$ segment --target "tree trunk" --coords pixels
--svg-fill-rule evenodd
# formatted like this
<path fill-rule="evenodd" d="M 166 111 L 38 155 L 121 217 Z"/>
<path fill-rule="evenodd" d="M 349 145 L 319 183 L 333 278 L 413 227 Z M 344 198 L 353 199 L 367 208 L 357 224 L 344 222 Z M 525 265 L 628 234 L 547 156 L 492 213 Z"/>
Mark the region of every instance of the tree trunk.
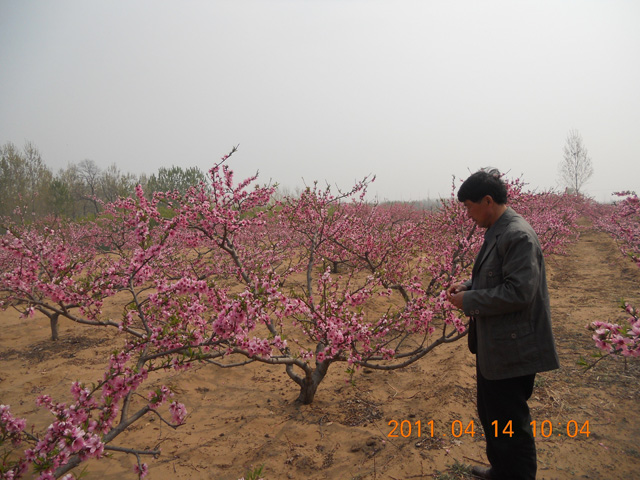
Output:
<path fill-rule="evenodd" d="M 310 375 L 306 375 L 299 384 L 300 384 L 300 393 L 295 402 L 300 403 L 304 405 L 308 405 L 312 403 L 319 385 L 326 375 L 331 361 L 326 360 L 317 364 L 316 368 L 312 371 Z"/>
<path fill-rule="evenodd" d="M 300 403 L 304 405 L 308 405 L 312 403 L 315 396 L 317 390 L 318 384 L 312 381 L 307 381 L 307 378 L 305 378 L 304 383 L 301 387 L 299 396 L 296 400 L 296 403 Z"/>
<path fill-rule="evenodd" d="M 51 337 L 52 341 L 56 341 L 59 339 L 58 324 L 58 315 L 57 313 L 49 316 L 50 320 L 51 333 Z"/>

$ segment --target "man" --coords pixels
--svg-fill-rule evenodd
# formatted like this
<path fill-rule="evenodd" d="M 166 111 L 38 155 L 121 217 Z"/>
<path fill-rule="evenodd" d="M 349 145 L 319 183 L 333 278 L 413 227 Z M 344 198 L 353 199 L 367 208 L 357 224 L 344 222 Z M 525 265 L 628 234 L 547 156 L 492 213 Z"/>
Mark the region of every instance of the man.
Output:
<path fill-rule="evenodd" d="M 559 368 L 559 363 L 551 328 L 550 311 L 544 260 L 538 238 L 531 226 L 507 205 L 507 190 L 497 170 L 481 170 L 471 175 L 461 186 L 458 192 L 458 200 L 464 203 L 469 216 L 480 228 L 486 228 L 483 245 L 475 261 L 471 280 L 447 288 L 448 301 L 471 317 L 469 329 L 469 348 L 476 356 L 477 392 L 477 406 L 486 441 L 486 453 L 492 468 L 473 467 L 472 473 L 480 478 L 500 480 L 535 479 L 537 467 L 535 446 L 527 401 L 532 395 L 535 373 Z"/>

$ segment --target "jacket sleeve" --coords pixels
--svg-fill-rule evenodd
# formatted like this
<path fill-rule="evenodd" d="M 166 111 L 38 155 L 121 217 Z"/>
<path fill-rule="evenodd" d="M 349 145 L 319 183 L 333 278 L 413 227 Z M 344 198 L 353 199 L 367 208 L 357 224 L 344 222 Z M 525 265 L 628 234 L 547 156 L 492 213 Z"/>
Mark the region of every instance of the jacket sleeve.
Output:
<path fill-rule="evenodd" d="M 533 300 L 536 294 L 541 274 L 542 253 L 536 238 L 529 231 L 505 231 L 497 240 L 494 252 L 483 263 L 478 273 L 477 289 L 466 292 L 463 298 L 463 309 L 466 315 L 477 317 L 487 317 L 515 312 L 525 309 Z"/>

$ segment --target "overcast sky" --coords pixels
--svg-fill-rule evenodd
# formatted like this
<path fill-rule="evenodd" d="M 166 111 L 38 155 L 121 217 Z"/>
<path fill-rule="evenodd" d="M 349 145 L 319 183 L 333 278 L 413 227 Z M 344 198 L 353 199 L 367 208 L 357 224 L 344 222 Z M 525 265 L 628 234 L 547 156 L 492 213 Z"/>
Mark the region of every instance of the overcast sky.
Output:
<path fill-rule="evenodd" d="M 488 164 L 523 177 L 531 189 L 559 188 L 558 168 L 568 131 L 578 129 L 593 161 L 594 174 L 584 190 L 598 200 L 610 199 L 610 192 L 629 189 L 640 191 L 640 3 L 636 0 L 540 0 L 524 1 L 512 0 L 276 0 L 180 1 L 0 0 L 0 144 L 33 142 L 52 171 L 89 158 L 103 168 L 114 163 L 124 172 L 153 174 L 160 166 L 197 166 L 206 171 L 236 144 L 241 146 L 230 164 L 240 178 L 259 171 L 261 184 L 272 180 L 290 189 L 318 180 L 347 188 L 367 174 L 378 175 L 369 192 L 381 199 L 413 200 L 449 195 L 452 176 L 463 177 Z"/>

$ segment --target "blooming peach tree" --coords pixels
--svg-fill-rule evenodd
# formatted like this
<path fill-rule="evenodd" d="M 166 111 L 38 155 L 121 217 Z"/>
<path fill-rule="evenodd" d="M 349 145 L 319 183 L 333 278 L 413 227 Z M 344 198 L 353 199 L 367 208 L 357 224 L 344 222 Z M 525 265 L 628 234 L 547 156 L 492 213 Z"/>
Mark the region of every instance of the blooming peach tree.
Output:
<path fill-rule="evenodd" d="M 225 157 L 209 171 L 210 184 L 196 185 L 183 194 L 176 192 L 157 193 L 149 200 L 139 186 L 134 197 L 103 205 L 103 213 L 90 224 L 9 225 L 0 245 L 2 306 L 17 308 L 27 317 L 34 311 L 86 325 L 113 329 L 121 335 L 123 345 L 112 354 L 102 378 L 90 385 L 76 382 L 71 387 L 72 402 L 59 404 L 45 394 L 36 402 L 51 412 L 55 420 L 43 434 L 26 434 L 24 422 L 12 416 L 7 406 L 2 409 L 1 431 L 4 445 L 25 442 L 30 448 L 1 468 L 18 478 L 29 464 L 39 478 L 60 478 L 88 458 L 100 458 L 108 450 L 135 455 L 137 474 L 142 478 L 148 471 L 140 456 L 160 453 L 113 444 L 118 435 L 147 415 L 155 415 L 175 429 L 187 419 L 186 409 L 161 382 L 163 372 L 205 363 L 228 368 L 255 362 L 282 366 L 299 388 L 298 402 L 310 404 L 333 363 L 344 363 L 351 372 L 360 367 L 388 370 L 408 366 L 440 345 L 463 338 L 467 326 L 443 294 L 448 286 L 466 278 L 483 237 L 452 194 L 435 212 L 425 212 L 408 207 L 371 204 L 364 199 L 371 179 L 366 178 L 344 193 L 313 184 L 298 196 L 273 201 L 274 187 L 256 185 L 256 175 L 236 184 Z M 530 222 L 539 229 L 546 252 L 561 248 L 574 231 L 574 215 L 549 206 L 565 205 L 562 197 L 529 195 L 514 187 L 513 201 L 526 208 Z M 106 301 L 122 304 L 121 316 L 113 318 L 102 310 Z"/>
<path fill-rule="evenodd" d="M 634 192 L 621 192 L 616 194 L 623 200 L 613 205 L 599 206 L 594 217 L 594 223 L 596 227 L 610 234 L 617 242 L 621 251 L 640 267 L 640 201 Z M 622 302 L 621 306 L 626 315 L 626 320 L 619 323 L 604 321 L 594 321 L 588 326 L 593 332 L 593 339 L 600 350 L 609 355 L 629 357 L 640 357 L 640 313 L 637 308 L 627 302 Z"/>
<path fill-rule="evenodd" d="M 61 315 L 70 317 L 76 321 L 93 325 L 97 324 L 95 318 L 101 307 L 103 299 L 111 293 L 107 290 L 104 291 L 98 283 L 89 281 L 78 281 L 93 263 L 97 252 L 89 240 L 91 227 L 77 224 L 67 224 L 59 219 L 44 219 L 34 223 L 16 224 L 7 220 L 3 226 L 7 231 L 0 239 L 0 260 L 3 266 L 3 271 L 0 277 L 0 307 L 6 308 L 11 307 L 17 310 L 23 318 L 31 317 L 37 311 L 47 316 L 50 320 L 52 340 L 58 340 L 58 320 Z M 79 315 L 75 316 L 77 310 Z"/>
<path fill-rule="evenodd" d="M 597 227 L 611 235 L 617 242 L 621 251 L 640 267 L 640 200 L 635 192 L 628 191 L 615 193 L 622 200 L 613 205 L 606 206 L 598 211 L 599 215 L 594 220 Z"/>

